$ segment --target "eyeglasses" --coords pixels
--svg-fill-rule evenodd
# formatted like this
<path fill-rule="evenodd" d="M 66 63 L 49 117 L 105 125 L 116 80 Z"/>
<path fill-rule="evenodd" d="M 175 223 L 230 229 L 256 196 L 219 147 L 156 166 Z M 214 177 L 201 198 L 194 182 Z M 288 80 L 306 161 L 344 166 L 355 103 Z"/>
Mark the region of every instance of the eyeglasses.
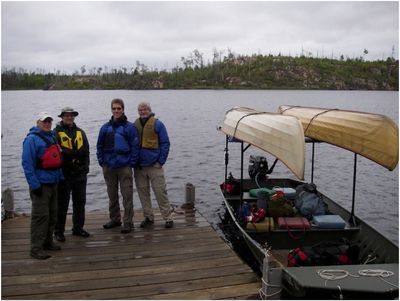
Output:
<path fill-rule="evenodd" d="M 122 110 L 122 107 L 112 107 L 112 110 L 117 110 L 118 111 Z"/>

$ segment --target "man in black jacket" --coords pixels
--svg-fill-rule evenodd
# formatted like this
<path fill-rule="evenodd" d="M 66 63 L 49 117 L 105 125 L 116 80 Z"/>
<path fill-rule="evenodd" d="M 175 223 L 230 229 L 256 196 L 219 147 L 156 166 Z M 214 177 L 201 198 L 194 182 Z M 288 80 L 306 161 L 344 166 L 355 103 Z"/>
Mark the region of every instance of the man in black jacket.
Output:
<path fill-rule="evenodd" d="M 60 182 L 58 188 L 58 206 L 57 223 L 55 229 L 55 238 L 59 241 L 65 241 L 64 235 L 66 219 L 71 193 L 72 191 L 73 213 L 72 217 L 73 223 L 72 234 L 76 236 L 89 237 L 89 233 L 83 229 L 85 218 L 86 190 L 87 178 L 90 160 L 89 155 L 89 145 L 88 140 L 84 131 L 75 125 L 74 119 L 79 113 L 70 107 L 64 107 L 58 117 L 62 118 L 61 122 L 57 124 L 55 130 L 58 142 L 62 149 L 63 159 L 63 164 L 62 168 L 65 180 Z"/>

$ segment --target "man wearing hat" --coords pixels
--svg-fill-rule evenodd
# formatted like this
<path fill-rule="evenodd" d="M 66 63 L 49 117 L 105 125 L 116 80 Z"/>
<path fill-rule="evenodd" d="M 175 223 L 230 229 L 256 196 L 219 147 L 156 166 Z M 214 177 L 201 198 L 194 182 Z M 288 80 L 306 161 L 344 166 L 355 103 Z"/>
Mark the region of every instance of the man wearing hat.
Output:
<path fill-rule="evenodd" d="M 69 205 L 70 198 L 72 192 L 72 200 L 73 212 L 72 219 L 73 223 L 72 234 L 76 236 L 85 237 L 90 237 L 89 233 L 83 229 L 85 218 L 86 190 L 87 180 L 87 175 L 89 171 L 89 165 L 90 161 L 89 154 L 89 145 L 88 140 L 84 131 L 75 125 L 74 119 L 79 113 L 70 107 L 64 107 L 59 116 L 62 120 L 57 124 L 55 129 L 57 140 L 62 149 L 63 157 L 63 162 L 62 169 L 65 179 L 58 184 L 58 205 L 57 222 L 54 233 L 56 240 L 61 241 L 65 241 L 64 233 L 65 229 L 66 217 Z"/>
<path fill-rule="evenodd" d="M 57 183 L 63 179 L 63 174 L 61 168 L 62 161 L 60 148 L 57 143 L 56 137 L 51 129 L 53 118 L 48 112 L 40 112 L 36 119 L 37 125 L 31 128 L 23 143 L 22 160 L 22 165 L 29 187 L 30 197 L 32 202 L 31 213 L 31 248 L 30 255 L 34 258 L 43 260 L 52 257 L 43 250 L 60 250 L 61 248 L 53 242 L 53 233 L 57 217 Z"/>

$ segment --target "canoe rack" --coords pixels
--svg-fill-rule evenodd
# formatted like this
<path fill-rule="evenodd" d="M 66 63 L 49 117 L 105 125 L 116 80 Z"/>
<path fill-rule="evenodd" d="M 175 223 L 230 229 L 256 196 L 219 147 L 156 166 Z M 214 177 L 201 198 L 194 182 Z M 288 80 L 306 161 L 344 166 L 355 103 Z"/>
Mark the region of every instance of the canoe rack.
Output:
<path fill-rule="evenodd" d="M 241 154 L 240 177 L 240 199 L 241 205 L 243 202 L 243 184 L 244 162 L 244 152 L 252 145 L 250 144 L 244 145 L 244 142 L 233 137 L 228 135 L 224 135 L 226 136 L 225 143 L 225 184 L 227 183 L 228 175 L 229 153 L 229 142 L 240 142 L 241 146 Z M 356 186 L 357 164 L 357 153 L 354 153 L 353 174 L 352 200 L 352 206 L 350 215 L 349 222 L 352 226 L 357 226 L 355 215 L 355 192 Z M 305 139 L 305 143 L 312 143 L 312 152 L 311 175 L 311 183 L 314 183 L 315 153 L 315 144 L 323 142 L 306 137 Z"/>

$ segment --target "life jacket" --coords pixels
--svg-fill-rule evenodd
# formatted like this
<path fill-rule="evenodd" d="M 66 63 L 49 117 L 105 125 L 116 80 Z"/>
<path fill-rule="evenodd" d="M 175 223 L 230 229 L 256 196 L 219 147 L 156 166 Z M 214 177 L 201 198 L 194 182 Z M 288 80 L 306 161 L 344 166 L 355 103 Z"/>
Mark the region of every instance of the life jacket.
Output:
<path fill-rule="evenodd" d="M 311 266 L 336 265 L 340 265 L 357 264 L 359 255 L 359 245 L 351 245 L 347 242 L 338 241 L 333 242 L 329 241 L 324 241 L 310 247 L 300 247 L 290 251 L 288 255 L 288 260 L 287 267 L 304 266 Z"/>
<path fill-rule="evenodd" d="M 159 139 L 158 135 L 155 131 L 155 123 L 157 119 L 152 116 L 146 121 L 146 122 L 143 126 L 141 122 L 139 117 L 134 123 L 139 133 L 139 143 L 141 148 L 152 149 L 159 149 Z"/>
<path fill-rule="evenodd" d="M 74 140 L 68 136 L 65 132 L 62 131 L 58 132 L 59 139 L 61 146 L 61 147 L 66 148 L 71 150 L 74 149 L 74 145 L 76 150 L 80 150 L 83 146 L 84 145 L 82 131 L 78 130 L 76 132 L 76 136 Z"/>
<path fill-rule="evenodd" d="M 41 169 L 45 169 L 48 170 L 61 168 L 63 162 L 62 157 L 62 150 L 60 146 L 54 140 L 53 142 L 48 139 L 42 135 L 41 135 L 37 133 L 31 133 L 35 135 L 36 135 L 42 139 L 46 144 L 47 146 L 41 158 L 37 159 L 37 167 Z"/>

